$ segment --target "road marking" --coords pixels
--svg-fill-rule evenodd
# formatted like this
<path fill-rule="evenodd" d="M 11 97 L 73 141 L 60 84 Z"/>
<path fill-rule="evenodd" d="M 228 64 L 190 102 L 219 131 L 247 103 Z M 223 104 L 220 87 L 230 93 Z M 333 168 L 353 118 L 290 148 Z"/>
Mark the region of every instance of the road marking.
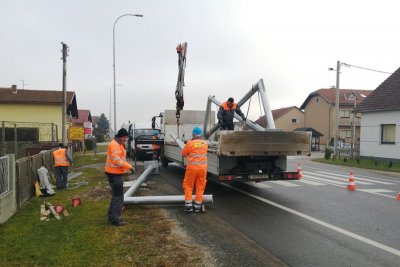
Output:
<path fill-rule="evenodd" d="M 334 179 L 342 181 L 347 181 L 348 177 L 347 175 L 347 177 L 343 175 L 333 174 L 323 174 L 319 172 L 315 173 L 312 173 L 319 176 L 324 177 L 331 179 Z M 356 181 L 357 184 L 370 185 L 374 184 L 369 182 L 363 182 L 359 180 L 362 180 L 357 177 L 355 177 Z M 336 176 L 342 176 L 347 178 L 340 178 Z"/>
<path fill-rule="evenodd" d="M 272 188 L 272 187 L 263 183 L 249 182 L 242 182 L 242 183 L 247 185 L 253 187 L 261 189 Z"/>
<path fill-rule="evenodd" d="M 359 177 L 356 175 L 354 175 L 356 180 L 357 181 L 362 180 L 360 181 L 365 181 L 375 183 L 387 185 L 393 185 L 394 183 L 379 181 L 372 179 L 368 179 Z M 336 176 L 347 177 L 349 177 L 344 175 L 339 174 L 335 174 Z M 331 175 L 333 174 L 328 172 L 322 171 L 318 173 L 332 174 Z"/>
<path fill-rule="evenodd" d="M 377 179 L 378 180 L 381 181 L 382 184 L 382 181 L 387 181 L 390 183 L 388 184 L 400 183 L 399 181 L 392 180 L 385 178 L 372 177 L 372 176 L 363 175 L 362 177 L 371 178 L 375 183 Z M 325 171 L 330 171 L 327 169 L 321 168 L 309 166 L 307 166 L 307 168 L 320 170 Z"/>
<path fill-rule="evenodd" d="M 272 181 L 269 183 L 272 183 L 287 187 L 296 187 L 301 185 L 290 183 L 291 182 L 281 181 Z"/>
<path fill-rule="evenodd" d="M 309 180 L 301 179 L 299 181 L 300 183 L 304 183 L 306 184 L 318 186 L 322 185 L 326 185 L 326 184 L 313 181 Z"/>
<path fill-rule="evenodd" d="M 383 194 L 381 193 L 392 193 L 396 191 L 394 191 L 383 189 L 359 189 L 359 191 L 365 192 L 378 195 L 383 196 L 390 198 L 395 198 L 395 196 Z"/>
<path fill-rule="evenodd" d="M 224 186 L 244 194 L 248 196 L 281 209 L 298 216 L 315 223 L 337 232 L 365 243 L 393 254 L 400 257 L 400 251 L 394 248 L 385 245 L 367 238 L 356 234 L 339 227 L 333 225 L 320 220 L 300 212 L 279 204 L 270 200 L 261 197 L 245 191 L 234 187 L 228 184 L 222 183 L 220 184 Z"/>
<path fill-rule="evenodd" d="M 330 183 L 338 185 L 345 185 L 348 183 L 333 180 L 322 178 L 318 177 L 320 176 L 309 175 L 311 174 L 308 174 L 304 175 L 304 177 L 309 178 L 316 180 L 317 180 Z"/>

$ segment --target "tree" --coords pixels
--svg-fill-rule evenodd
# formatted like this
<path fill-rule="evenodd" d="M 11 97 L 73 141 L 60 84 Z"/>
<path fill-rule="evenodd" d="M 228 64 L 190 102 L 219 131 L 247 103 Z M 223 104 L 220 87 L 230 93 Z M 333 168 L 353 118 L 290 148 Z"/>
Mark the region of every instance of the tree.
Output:
<path fill-rule="evenodd" d="M 101 134 L 106 135 L 108 132 L 109 126 L 109 122 L 103 112 L 100 116 L 100 117 L 97 124 L 98 126 L 96 130 L 97 134 Z"/>

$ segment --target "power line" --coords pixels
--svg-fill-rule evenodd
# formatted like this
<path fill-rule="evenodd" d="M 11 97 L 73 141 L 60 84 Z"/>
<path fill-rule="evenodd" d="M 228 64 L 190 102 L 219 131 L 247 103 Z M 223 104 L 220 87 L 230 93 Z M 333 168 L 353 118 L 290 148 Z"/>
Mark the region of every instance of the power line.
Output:
<path fill-rule="evenodd" d="M 341 63 L 343 66 L 348 67 L 352 67 L 361 69 L 371 71 L 382 73 L 389 74 L 394 74 L 392 73 L 383 71 L 367 68 L 358 66 L 352 65 L 345 63 Z"/>

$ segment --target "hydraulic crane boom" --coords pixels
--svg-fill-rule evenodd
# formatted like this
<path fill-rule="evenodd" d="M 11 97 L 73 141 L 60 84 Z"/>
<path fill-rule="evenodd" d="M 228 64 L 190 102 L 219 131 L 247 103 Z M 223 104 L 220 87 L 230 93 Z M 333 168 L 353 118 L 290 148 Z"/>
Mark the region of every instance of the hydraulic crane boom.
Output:
<path fill-rule="evenodd" d="M 185 86 L 184 81 L 185 68 L 186 64 L 186 60 L 187 42 L 186 42 L 179 44 L 176 48 L 176 50 L 178 54 L 178 68 L 179 68 L 177 84 L 176 88 L 175 95 L 177 101 L 176 106 L 176 117 L 179 122 L 180 115 L 180 111 L 183 110 L 184 103 L 183 92 L 183 87 Z"/>

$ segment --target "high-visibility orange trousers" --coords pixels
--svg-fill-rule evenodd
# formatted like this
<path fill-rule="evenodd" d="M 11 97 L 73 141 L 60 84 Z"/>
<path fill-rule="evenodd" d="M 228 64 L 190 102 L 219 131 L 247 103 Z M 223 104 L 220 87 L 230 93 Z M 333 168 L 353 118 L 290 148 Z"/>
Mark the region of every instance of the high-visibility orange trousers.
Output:
<path fill-rule="evenodd" d="M 207 174 L 207 170 L 190 170 L 186 169 L 185 176 L 183 182 L 183 187 L 185 194 L 185 201 L 192 201 L 192 196 L 194 185 L 196 188 L 196 195 L 195 199 L 197 203 L 202 203 L 204 190 L 205 190 L 207 180 L 206 179 Z"/>

